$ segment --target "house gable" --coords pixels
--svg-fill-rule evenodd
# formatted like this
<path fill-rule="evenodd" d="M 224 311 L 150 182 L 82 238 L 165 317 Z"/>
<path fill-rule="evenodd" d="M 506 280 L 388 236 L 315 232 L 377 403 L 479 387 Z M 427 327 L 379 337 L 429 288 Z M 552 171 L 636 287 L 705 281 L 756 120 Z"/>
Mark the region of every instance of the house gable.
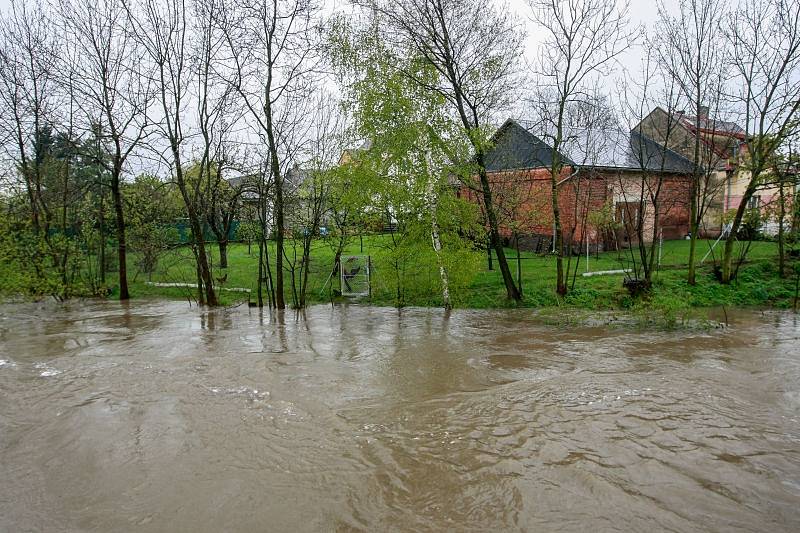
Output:
<path fill-rule="evenodd" d="M 550 147 L 514 120 L 509 118 L 498 130 L 492 138 L 492 148 L 487 151 L 485 158 L 486 170 L 490 172 L 495 172 L 520 169 L 543 168 L 551 167 L 552 161 L 552 153 Z"/>
<path fill-rule="evenodd" d="M 644 135 L 662 145 L 667 147 L 690 161 L 692 160 L 694 147 L 694 134 L 682 123 L 660 107 L 656 107 L 653 111 L 638 124 L 634 127 L 633 131 Z"/>
<path fill-rule="evenodd" d="M 695 129 L 695 117 L 679 113 L 671 114 L 657 106 L 653 111 L 640 122 L 634 129 L 659 143 L 668 147 L 690 161 L 694 160 L 695 138 L 700 137 L 702 144 L 700 158 L 701 164 L 717 167 L 727 163 L 726 159 L 735 155 L 740 143 L 744 140 L 744 130 L 735 123 L 703 117 L 699 118 L 700 130 Z"/>

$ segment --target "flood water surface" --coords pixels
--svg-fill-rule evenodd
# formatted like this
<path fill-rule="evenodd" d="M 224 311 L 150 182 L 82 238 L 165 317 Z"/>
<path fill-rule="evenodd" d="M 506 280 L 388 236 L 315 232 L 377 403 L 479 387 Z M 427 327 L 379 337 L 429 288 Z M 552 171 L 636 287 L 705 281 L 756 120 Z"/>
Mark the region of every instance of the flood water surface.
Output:
<path fill-rule="evenodd" d="M 176 302 L 0 306 L 0 531 L 699 531 L 800 531 L 800 327 L 791 313 L 747 313 L 736 318 L 729 329 L 697 332 L 651 332 L 593 327 L 543 325 L 525 311 L 458 311 L 448 315 L 439 310 L 314 307 L 298 318 L 293 312 L 280 317 L 245 308 L 207 312 Z"/>

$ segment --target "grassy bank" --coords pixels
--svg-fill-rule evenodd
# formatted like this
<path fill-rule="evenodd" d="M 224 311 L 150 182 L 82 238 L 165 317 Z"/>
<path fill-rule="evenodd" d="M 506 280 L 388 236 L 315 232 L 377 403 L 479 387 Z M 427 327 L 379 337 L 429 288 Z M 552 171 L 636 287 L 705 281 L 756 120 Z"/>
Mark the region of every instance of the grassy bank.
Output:
<path fill-rule="evenodd" d="M 593 310 L 633 310 L 645 315 L 651 311 L 678 320 L 691 315 L 692 310 L 714 307 L 770 306 L 782 308 L 792 307 L 795 290 L 794 276 L 782 280 L 777 273 L 777 246 L 769 242 L 753 242 L 748 263 L 742 267 L 738 279 L 730 285 L 721 285 L 714 279 L 711 258 L 699 268 L 697 285 L 691 286 L 685 282 L 689 247 L 686 241 L 664 242 L 661 269 L 655 276 L 652 294 L 644 299 L 632 299 L 622 285 L 622 274 L 586 277 L 580 274 L 589 271 L 614 270 L 628 265 L 619 252 L 592 254 L 587 265 L 585 256 L 581 258 L 573 289 L 565 298 L 557 298 L 553 289 L 555 282 L 555 263 L 552 257 L 523 252 L 521 260 L 524 299 L 521 306 L 536 308 L 567 308 Z M 462 284 L 455 289 L 454 300 L 457 308 L 495 308 L 512 306 L 506 299 L 501 277 L 498 269 L 488 270 L 486 255 L 472 254 L 471 260 L 459 265 Z M 363 238 L 363 246 L 357 239 L 349 245 L 345 253 L 370 255 L 373 262 L 372 297 L 363 299 L 374 305 L 398 305 L 398 270 L 393 267 L 396 256 L 387 252 L 388 236 L 372 236 Z M 403 305 L 438 306 L 441 302 L 438 286 L 438 273 L 430 257 L 404 257 L 401 276 Z M 228 252 L 229 268 L 220 270 L 218 252 L 214 246 L 213 260 L 215 277 L 227 276 L 221 288 L 251 288 L 254 302 L 257 276 L 257 250 L 254 246 L 249 254 L 246 244 L 232 244 Z M 333 251 L 327 243 L 321 240 L 314 243 L 308 293 L 310 303 L 330 302 L 339 286 L 338 279 L 329 279 L 333 264 Z M 190 283 L 195 282 L 192 257 L 188 248 L 179 248 L 163 255 L 157 270 L 149 277 L 153 282 Z M 193 295 L 192 289 L 156 287 L 147 284 L 148 275 L 137 271 L 135 254 L 130 265 L 132 297 L 159 297 L 186 299 Z M 221 291 L 220 297 L 223 304 L 232 304 L 248 298 L 244 293 Z M 516 251 L 506 250 L 515 277 L 517 268 Z M 699 246 L 701 258 L 708 249 L 711 241 L 702 241 Z"/>

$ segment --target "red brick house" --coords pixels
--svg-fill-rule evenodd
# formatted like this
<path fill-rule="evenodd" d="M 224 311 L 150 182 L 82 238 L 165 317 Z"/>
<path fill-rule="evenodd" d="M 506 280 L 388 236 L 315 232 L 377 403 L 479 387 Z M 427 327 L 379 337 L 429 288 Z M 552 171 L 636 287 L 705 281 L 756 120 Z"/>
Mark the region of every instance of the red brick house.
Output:
<path fill-rule="evenodd" d="M 638 228 L 646 242 L 652 239 L 656 213 L 664 239 L 683 238 L 689 231 L 688 208 L 692 162 L 640 133 L 611 129 L 572 129 L 561 148 L 561 158 L 566 163 L 558 184 L 564 246 L 577 249 L 588 245 L 593 248 L 609 249 L 639 240 Z M 534 125 L 524 121 L 508 119 L 492 137 L 492 147 L 486 155 L 486 165 L 494 196 L 495 205 L 502 221 L 502 234 L 507 238 L 517 234 L 522 248 L 545 252 L 552 247 L 553 225 L 550 172 L 552 157 L 552 146 L 533 133 Z M 472 188 L 462 187 L 458 194 L 480 203 L 482 196 Z"/>

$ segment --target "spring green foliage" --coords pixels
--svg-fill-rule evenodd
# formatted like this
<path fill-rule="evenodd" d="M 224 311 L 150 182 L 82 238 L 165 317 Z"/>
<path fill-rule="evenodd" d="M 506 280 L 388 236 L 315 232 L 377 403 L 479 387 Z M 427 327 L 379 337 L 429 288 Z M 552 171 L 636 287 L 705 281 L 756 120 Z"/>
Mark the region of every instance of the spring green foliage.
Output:
<path fill-rule="evenodd" d="M 235 236 L 236 240 L 247 243 L 251 248 L 252 253 L 252 244 L 257 242 L 261 233 L 261 227 L 256 221 L 250 220 L 244 220 L 236 228 Z"/>
<path fill-rule="evenodd" d="M 444 99 L 440 94 L 422 89 L 420 84 L 410 82 L 407 73 L 412 71 L 414 79 L 433 79 L 437 74 L 429 64 L 414 57 L 394 57 L 369 35 L 361 35 L 350 41 L 341 53 L 360 66 L 357 77 L 350 85 L 348 105 L 353 116 L 356 136 L 367 140 L 366 148 L 356 152 L 347 167 L 349 186 L 360 193 L 348 197 L 353 204 L 353 211 L 363 213 L 375 223 L 382 223 L 391 229 L 390 235 L 382 241 L 375 258 L 378 272 L 392 280 L 395 306 L 427 296 L 430 300 L 438 300 L 446 286 L 451 299 L 462 302 L 469 277 L 481 257 L 470 236 L 479 232 L 477 207 L 456 197 L 453 177 L 463 171 L 456 162 L 466 160 L 467 146 L 459 136 L 457 126 L 446 113 Z M 439 273 L 433 276 L 429 274 L 432 268 Z"/>
<path fill-rule="evenodd" d="M 32 184 L 29 192 L 22 187 L 5 189 L 0 199 L 0 266 L 3 276 L 0 285 L 0 294 L 7 296 L 40 297 L 49 295 L 59 299 L 102 293 L 97 274 L 98 266 L 88 262 L 91 251 L 100 241 L 96 231 L 99 216 L 96 207 L 102 188 L 104 175 L 94 157 L 88 155 L 89 141 L 74 140 L 64 133 L 54 133 L 49 126 L 43 126 L 35 133 L 35 181 L 33 177 L 34 170 L 28 169 L 32 181 L 38 184 L 38 193 Z M 36 198 L 35 203 L 30 201 L 31 196 Z"/>
<path fill-rule="evenodd" d="M 43 240 L 36 236 L 29 224 L 16 222 L 10 217 L 6 208 L 0 214 L 0 281 L 0 295 L 7 296 L 36 296 L 57 293 L 60 282 L 56 270 L 42 271 L 40 257 L 44 256 L 46 250 Z"/>
<path fill-rule="evenodd" d="M 159 258 L 170 246 L 179 241 L 180 236 L 178 231 L 172 224 L 181 214 L 170 187 L 154 176 L 139 175 L 133 183 L 126 186 L 125 196 L 127 205 L 128 242 L 132 250 L 137 252 L 136 271 L 135 278 L 141 273 L 147 274 L 149 280 L 156 269 Z"/>

